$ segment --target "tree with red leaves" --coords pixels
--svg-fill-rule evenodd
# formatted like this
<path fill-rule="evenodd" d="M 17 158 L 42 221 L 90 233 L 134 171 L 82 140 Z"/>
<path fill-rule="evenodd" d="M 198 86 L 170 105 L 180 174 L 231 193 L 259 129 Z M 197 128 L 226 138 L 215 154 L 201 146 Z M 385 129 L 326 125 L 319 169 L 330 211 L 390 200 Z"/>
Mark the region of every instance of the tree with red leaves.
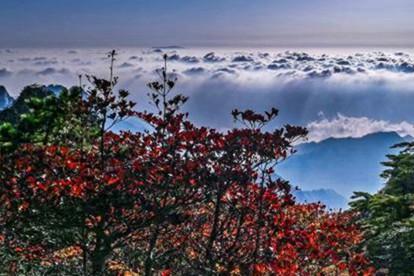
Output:
<path fill-rule="evenodd" d="M 59 128 L 59 122 L 47 121 L 54 129 L 41 144 L 22 139 L 11 151 L 0 151 L 0 221 L 1 267 L 7 273 L 78 275 L 100 275 L 130 273 L 146 275 L 304 275 L 348 273 L 352 275 L 371 275 L 373 272 L 363 254 L 357 249 L 362 235 L 353 223 L 353 216 L 349 213 L 328 213 L 318 204 L 297 204 L 292 197 L 289 184 L 275 176 L 276 165 L 294 152 L 293 144 L 307 134 L 305 129 L 288 125 L 272 131 L 265 131 L 265 126 L 277 117 L 278 111 L 274 109 L 261 115 L 251 111 L 233 111 L 232 116 L 242 127 L 223 133 L 210 128 L 194 126 L 179 109 L 188 99 L 182 95 L 170 96 L 176 83 L 167 72 L 166 55 L 164 67 L 159 71 L 160 80 L 149 84 L 149 96 L 157 110 L 156 114 L 133 111 L 134 103 L 127 100 L 128 91 L 113 92 L 116 82 L 112 70 L 116 52 L 111 52 L 111 75 L 109 81 L 89 76 L 93 88 L 83 91 L 76 107 L 72 109 L 72 123 L 77 135 L 66 135 L 64 139 L 57 139 L 68 128 Z M 130 116 L 137 117 L 152 126 L 152 130 L 141 133 L 122 132 L 118 135 L 110 131 L 110 126 Z"/>

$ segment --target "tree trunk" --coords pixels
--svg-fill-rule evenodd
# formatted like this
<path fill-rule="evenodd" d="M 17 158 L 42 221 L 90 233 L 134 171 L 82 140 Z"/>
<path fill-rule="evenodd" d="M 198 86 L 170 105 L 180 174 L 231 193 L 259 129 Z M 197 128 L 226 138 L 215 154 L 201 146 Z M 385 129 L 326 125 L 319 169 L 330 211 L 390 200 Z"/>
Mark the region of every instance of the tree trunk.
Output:
<path fill-rule="evenodd" d="M 219 189 L 219 191 L 217 191 L 216 199 L 216 203 L 213 218 L 213 222 L 211 232 L 209 236 L 209 238 L 206 250 L 206 259 L 209 264 L 209 265 L 213 266 L 212 259 L 212 254 L 213 246 L 217 236 L 220 212 L 221 212 L 221 201 L 222 193 Z"/>
<path fill-rule="evenodd" d="M 92 275 L 97 276 L 104 275 L 105 269 L 105 265 L 106 259 L 108 255 L 108 251 L 106 249 L 102 249 L 97 251 L 95 251 L 92 257 L 91 256 L 92 268 Z"/>
<path fill-rule="evenodd" d="M 106 260 L 111 251 L 109 244 L 105 239 L 105 235 L 102 228 L 100 228 L 96 233 L 96 241 L 95 248 L 92 254 L 91 255 L 92 271 L 92 275 L 97 276 L 103 275 L 105 271 L 105 266 Z"/>
<path fill-rule="evenodd" d="M 160 228 L 161 227 L 157 224 L 155 229 L 151 236 L 150 242 L 145 262 L 145 266 L 144 271 L 145 269 L 145 274 L 143 275 L 150 276 L 152 275 L 152 269 L 153 263 L 152 256 L 154 248 L 155 248 L 159 233 Z"/>

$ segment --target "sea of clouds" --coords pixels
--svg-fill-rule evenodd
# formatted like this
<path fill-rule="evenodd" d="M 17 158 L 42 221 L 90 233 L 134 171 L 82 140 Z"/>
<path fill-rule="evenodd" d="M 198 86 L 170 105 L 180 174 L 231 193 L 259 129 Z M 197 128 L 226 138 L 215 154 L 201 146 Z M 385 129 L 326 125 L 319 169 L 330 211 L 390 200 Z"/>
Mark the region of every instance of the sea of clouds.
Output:
<path fill-rule="evenodd" d="M 119 87 L 128 89 L 140 108 L 150 108 L 146 96 L 148 90 L 145 84 L 157 78 L 156 69 L 162 66 L 162 54 L 167 53 L 169 57 L 168 65 L 170 73 L 178 78 L 177 91 L 191 97 L 185 108 L 196 123 L 208 125 L 220 129 L 227 129 L 234 126 L 230 113 L 233 108 L 243 109 L 250 108 L 261 111 L 274 107 L 280 109 L 280 116 L 273 126 L 288 123 L 307 126 L 310 131 L 309 140 L 318 141 L 331 137 L 360 137 L 370 133 L 382 131 L 397 131 L 401 136 L 409 135 L 414 136 L 414 53 L 407 50 L 395 50 L 319 49 L 297 50 L 271 49 L 185 49 L 177 47 L 166 48 L 128 48 L 118 49 L 119 53 L 116 63 L 116 73 L 120 78 Z M 4 85 L 12 96 L 16 97 L 25 85 L 34 83 L 45 84 L 61 84 L 67 86 L 78 85 L 78 74 L 91 74 L 106 78 L 109 74 L 109 61 L 106 57 L 108 49 L 90 49 L 0 49 L 0 85 Z"/>

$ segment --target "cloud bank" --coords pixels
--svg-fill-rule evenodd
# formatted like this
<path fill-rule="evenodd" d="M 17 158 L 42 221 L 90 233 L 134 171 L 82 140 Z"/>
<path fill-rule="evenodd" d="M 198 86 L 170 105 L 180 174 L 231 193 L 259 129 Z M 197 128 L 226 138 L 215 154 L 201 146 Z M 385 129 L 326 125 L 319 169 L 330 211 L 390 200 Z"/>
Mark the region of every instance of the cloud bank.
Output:
<path fill-rule="evenodd" d="M 317 121 L 312 122 L 307 125 L 310 134 L 309 136 L 309 140 L 317 142 L 324 140 L 331 137 L 338 138 L 354 137 L 355 138 L 363 137 L 369 134 L 380 132 L 396 132 L 402 137 L 410 136 L 414 138 L 414 125 L 405 121 L 398 123 L 390 123 L 389 121 L 379 120 L 375 120 L 365 117 L 348 117 L 338 113 L 337 116 L 331 119 L 324 118 Z"/>
<path fill-rule="evenodd" d="M 146 97 L 147 88 L 145 84 L 157 77 L 155 70 L 162 65 L 162 54 L 168 53 L 170 71 L 178 77 L 177 91 L 191 97 L 185 108 L 196 122 L 221 129 L 234 127 L 230 114 L 233 108 L 251 108 L 261 111 L 274 107 L 280 108 L 280 116 L 273 126 L 285 123 L 305 125 L 310 129 L 310 139 L 316 141 L 329 137 L 359 137 L 372 132 L 383 131 L 396 131 L 402 135 L 413 135 L 414 101 L 414 54 L 409 51 L 395 51 L 389 50 L 379 51 L 320 49 L 315 49 L 304 51 L 289 51 L 278 49 L 186 49 L 176 47 L 172 48 L 135 49 L 131 48 L 120 49 L 116 67 L 117 72 L 120 77 L 120 88 L 129 89 L 139 108 L 149 108 Z M 8 51 L 0 51 L 0 84 L 4 85 L 12 96 L 17 96 L 24 85 L 33 83 L 73 85 L 78 83 L 78 74 L 94 74 L 106 78 L 109 74 L 105 49 L 13 49 Z M 320 118 L 321 111 L 325 117 Z"/>

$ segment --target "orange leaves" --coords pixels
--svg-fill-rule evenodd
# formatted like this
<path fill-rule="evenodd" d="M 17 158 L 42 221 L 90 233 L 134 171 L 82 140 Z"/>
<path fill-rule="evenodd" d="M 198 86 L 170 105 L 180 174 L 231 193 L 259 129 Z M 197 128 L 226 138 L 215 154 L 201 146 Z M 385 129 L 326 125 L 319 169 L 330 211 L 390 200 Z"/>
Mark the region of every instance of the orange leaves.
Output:
<path fill-rule="evenodd" d="M 83 186 L 82 188 L 81 184 L 73 184 L 75 185 L 71 185 L 70 190 L 70 195 L 74 197 L 80 198 L 83 194 Z"/>
<path fill-rule="evenodd" d="M 16 246 L 12 246 L 12 250 L 18 255 L 20 255 L 22 259 L 29 261 L 29 262 L 36 259 L 40 259 L 43 255 L 44 256 L 45 251 L 43 247 L 39 245 L 20 246 L 18 245 Z"/>
<path fill-rule="evenodd" d="M 347 264 L 343 262 L 341 262 L 337 264 L 338 269 L 341 271 L 341 272 L 346 270 L 347 268 Z"/>
<path fill-rule="evenodd" d="M 374 267 L 370 267 L 363 272 L 363 276 L 372 276 L 376 275 L 376 269 Z"/>
<path fill-rule="evenodd" d="M 199 128 L 186 121 L 184 115 L 172 115 L 166 119 L 148 114 L 139 114 L 154 126 L 154 132 L 137 134 L 127 133 L 120 134 L 108 133 L 103 137 L 106 151 L 102 156 L 99 139 L 81 152 L 80 147 L 32 146 L 23 147 L 11 157 L 0 161 L 8 163 L 11 169 L 2 180 L 2 202 L 8 202 L 10 215 L 4 220 L 12 221 L 15 215 L 23 216 L 26 210 L 45 212 L 42 223 L 50 217 L 57 218 L 62 225 L 73 226 L 76 245 L 78 236 L 85 235 L 93 241 L 87 244 L 89 253 L 97 249 L 95 237 L 106 240 L 108 246 L 116 245 L 117 252 L 108 256 L 125 256 L 125 260 L 107 260 L 117 274 L 134 275 L 131 271 L 141 271 L 151 240 L 153 245 L 151 256 L 163 256 L 159 260 L 155 257 L 153 270 L 169 266 L 155 273 L 164 276 L 183 273 L 199 275 L 207 271 L 212 274 L 239 275 L 306 275 L 310 271 L 316 275 L 328 267 L 349 272 L 366 270 L 369 262 L 355 249 L 361 240 L 360 231 L 351 224 L 352 216 L 348 214 L 329 214 L 318 204 L 296 204 L 292 199 L 288 182 L 275 179 L 274 164 L 284 158 L 291 148 L 291 140 L 303 134 L 302 130 L 290 126 L 269 133 L 255 128 L 276 116 L 276 110 L 264 115 L 236 111 L 234 115 L 251 126 L 222 133 L 206 128 Z M 60 254 L 66 259 L 74 258 L 81 252 L 76 248 Z M 48 224 L 54 234 L 61 230 L 59 225 Z M 41 232 L 37 241 L 42 240 L 45 234 Z M 67 244 L 58 248 L 66 248 Z"/>
<path fill-rule="evenodd" d="M 67 160 L 66 163 L 66 167 L 71 170 L 73 170 L 77 169 L 78 165 L 77 163 L 72 160 Z"/>
<path fill-rule="evenodd" d="M 264 275 L 267 271 L 268 273 L 268 269 L 266 265 L 264 264 L 255 264 L 253 265 L 254 269 L 254 275 Z"/>
<path fill-rule="evenodd" d="M 56 259 L 63 260 L 67 260 L 75 258 L 80 257 L 82 253 L 82 251 L 81 247 L 77 246 L 70 246 L 54 252 L 53 254 L 53 258 Z"/>
<path fill-rule="evenodd" d="M 108 179 L 107 184 L 108 185 L 114 185 L 120 182 L 122 180 L 118 177 L 112 177 Z"/>
<path fill-rule="evenodd" d="M 47 189 L 47 188 L 43 183 L 37 182 L 37 185 L 38 189 L 43 190 L 41 191 L 46 191 Z"/>
<path fill-rule="evenodd" d="M 30 205 L 29 202 L 25 201 L 18 207 L 18 211 L 21 212 L 23 212 L 27 210 L 28 209 Z"/>
<path fill-rule="evenodd" d="M 164 270 L 159 274 L 162 276 L 171 276 L 172 274 L 172 270 L 170 269 L 166 269 Z"/>

